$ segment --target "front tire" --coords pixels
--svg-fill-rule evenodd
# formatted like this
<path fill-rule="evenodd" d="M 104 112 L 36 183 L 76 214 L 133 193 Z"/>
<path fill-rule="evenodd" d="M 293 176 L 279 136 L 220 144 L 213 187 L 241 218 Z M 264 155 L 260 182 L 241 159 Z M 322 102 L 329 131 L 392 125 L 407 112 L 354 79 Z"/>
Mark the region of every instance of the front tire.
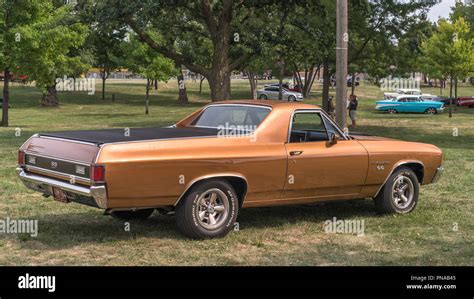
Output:
<path fill-rule="evenodd" d="M 392 114 L 397 114 L 397 110 L 393 109 L 388 109 L 388 111 L 387 109 L 388 113 L 394 115 Z"/>
<path fill-rule="evenodd" d="M 185 235 L 194 239 L 206 239 L 223 237 L 232 229 L 237 218 L 239 206 L 238 198 L 232 186 L 224 180 L 213 180 L 200 183 L 194 186 L 176 206 L 176 221 L 178 229 Z"/>
<path fill-rule="evenodd" d="M 374 200 L 377 211 L 382 214 L 405 214 L 413 211 L 417 204 L 419 195 L 419 183 L 416 174 L 409 168 L 405 167 L 401 167 L 394 172 L 389 178 Z"/>
<path fill-rule="evenodd" d="M 437 113 L 436 109 L 434 108 L 428 108 L 426 111 L 427 114 L 433 115 Z"/>
<path fill-rule="evenodd" d="M 126 221 L 133 220 L 144 220 L 146 219 L 153 213 L 154 209 L 140 209 L 142 210 L 138 210 L 134 211 L 133 210 L 115 211 L 111 211 L 110 214 L 112 217 L 117 219 Z"/>
<path fill-rule="evenodd" d="M 289 102 L 295 102 L 296 101 L 296 97 L 294 96 L 289 96 L 288 99 Z"/>
<path fill-rule="evenodd" d="M 267 96 L 264 94 L 263 94 L 258 98 L 262 100 L 267 100 Z"/>

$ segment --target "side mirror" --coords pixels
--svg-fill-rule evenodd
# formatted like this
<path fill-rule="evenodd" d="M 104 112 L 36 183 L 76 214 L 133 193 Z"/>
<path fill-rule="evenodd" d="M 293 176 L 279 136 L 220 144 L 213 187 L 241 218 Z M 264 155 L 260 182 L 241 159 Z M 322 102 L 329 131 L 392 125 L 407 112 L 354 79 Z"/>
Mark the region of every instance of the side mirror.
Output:
<path fill-rule="evenodd" d="M 338 137 L 335 133 L 331 132 L 328 132 L 329 141 L 328 139 L 327 144 L 328 147 L 337 144 L 339 138 Z"/>

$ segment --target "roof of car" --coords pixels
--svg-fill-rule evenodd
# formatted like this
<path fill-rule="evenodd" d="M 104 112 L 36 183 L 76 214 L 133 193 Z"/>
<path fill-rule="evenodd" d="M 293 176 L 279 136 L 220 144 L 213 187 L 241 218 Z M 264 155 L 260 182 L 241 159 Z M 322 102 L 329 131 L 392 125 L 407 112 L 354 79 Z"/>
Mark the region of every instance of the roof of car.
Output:
<path fill-rule="evenodd" d="M 421 95 L 399 95 L 398 94 L 397 99 L 402 98 L 420 98 Z"/>
<path fill-rule="evenodd" d="M 208 105 L 230 104 L 243 105 L 251 105 L 264 106 L 273 108 L 284 109 L 320 109 L 320 107 L 315 105 L 308 104 L 297 102 L 278 101 L 268 100 L 231 100 L 233 101 L 228 101 L 214 102 Z"/>
<path fill-rule="evenodd" d="M 397 91 L 408 92 L 412 91 L 421 92 L 421 90 L 419 89 L 397 89 Z"/>

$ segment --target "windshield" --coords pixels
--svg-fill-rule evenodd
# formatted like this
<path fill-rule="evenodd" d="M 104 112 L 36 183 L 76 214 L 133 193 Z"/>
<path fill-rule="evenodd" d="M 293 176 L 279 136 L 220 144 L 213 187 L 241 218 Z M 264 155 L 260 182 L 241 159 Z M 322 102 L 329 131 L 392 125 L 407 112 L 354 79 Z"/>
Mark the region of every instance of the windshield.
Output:
<path fill-rule="evenodd" d="M 271 109 L 267 107 L 248 106 L 240 105 L 217 105 L 215 106 L 209 106 L 193 121 L 192 126 L 200 127 L 215 128 L 219 129 L 220 128 L 236 127 L 248 131 L 255 131 L 255 130 L 271 111 Z"/>

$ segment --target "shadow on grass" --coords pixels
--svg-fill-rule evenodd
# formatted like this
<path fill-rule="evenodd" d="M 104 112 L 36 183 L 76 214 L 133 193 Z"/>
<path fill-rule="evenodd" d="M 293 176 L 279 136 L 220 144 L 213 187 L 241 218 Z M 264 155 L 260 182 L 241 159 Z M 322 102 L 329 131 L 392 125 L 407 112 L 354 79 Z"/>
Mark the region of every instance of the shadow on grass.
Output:
<path fill-rule="evenodd" d="M 362 133 L 370 134 L 378 136 L 402 140 L 406 141 L 428 143 L 433 144 L 441 148 L 462 149 L 474 149 L 474 145 L 470 139 L 470 138 L 455 137 L 449 132 L 436 130 L 434 127 L 428 134 L 425 130 L 422 135 L 418 128 L 398 127 L 376 126 L 358 126 L 355 131 Z"/>
<path fill-rule="evenodd" d="M 87 243 L 101 243 L 123 241 L 139 238 L 153 238 L 164 239 L 187 240 L 176 228 L 174 217 L 162 215 L 156 212 L 147 220 L 139 221 L 130 221 L 130 231 L 125 231 L 125 222 L 108 216 L 101 215 L 101 210 L 90 210 L 83 213 L 43 214 L 39 217 L 39 235 L 34 240 L 50 248 L 61 249 L 68 248 Z M 240 212 L 238 220 L 242 232 L 254 228 L 277 228 L 284 225 L 307 222 L 323 224 L 327 220 L 331 220 L 335 217 L 343 219 L 377 217 L 372 202 L 368 200 L 337 202 L 314 205 L 243 209 Z"/>

